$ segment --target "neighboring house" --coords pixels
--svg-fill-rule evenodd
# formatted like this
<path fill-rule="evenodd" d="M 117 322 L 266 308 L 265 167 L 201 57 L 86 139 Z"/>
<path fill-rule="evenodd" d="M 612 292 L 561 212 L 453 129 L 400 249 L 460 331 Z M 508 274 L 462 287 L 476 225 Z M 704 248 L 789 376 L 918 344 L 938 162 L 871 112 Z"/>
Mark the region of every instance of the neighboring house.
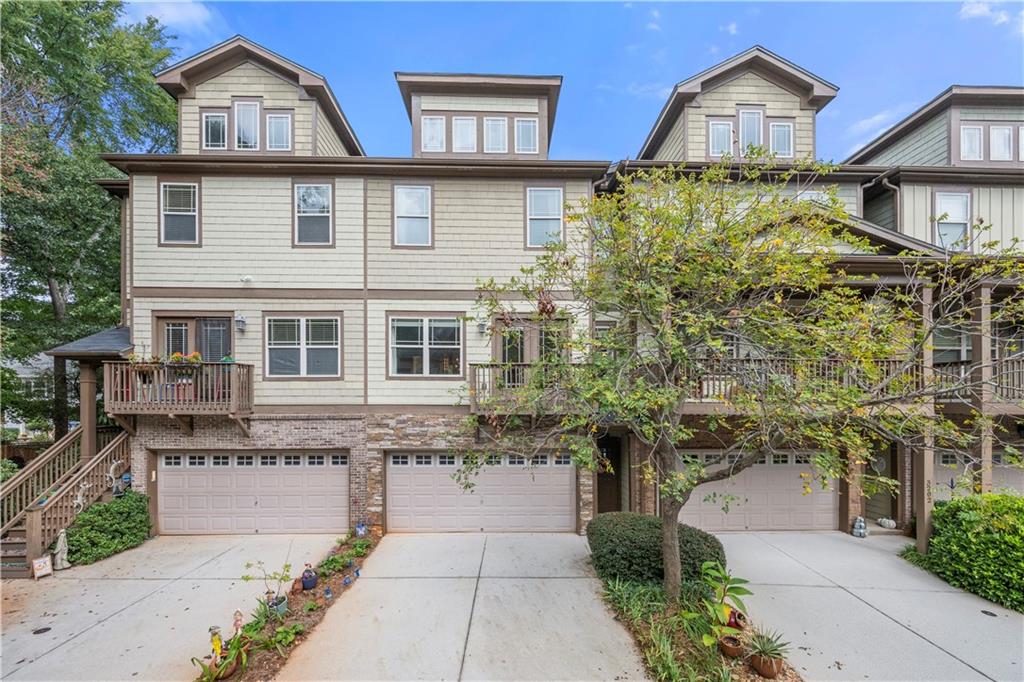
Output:
<path fill-rule="evenodd" d="M 549 160 L 561 82 L 560 76 L 400 73 L 395 76 L 411 123 L 412 153 L 406 158 L 367 157 L 324 77 L 239 36 L 157 73 L 157 81 L 179 101 L 179 154 L 104 156 L 128 178 L 100 183 L 123 202 L 123 320 L 137 356 L 201 353 L 207 364 L 172 368 L 119 361 L 105 363 L 105 410 L 131 432 L 131 467 L 135 481 L 150 493 L 158 533 L 337 532 L 359 521 L 382 525 L 389 531 L 581 531 L 596 512 L 625 509 L 653 512 L 656 497 L 633 467 L 646 456 L 635 440 L 612 435 L 600 443 L 616 474 L 575 471 L 567 456 L 552 456 L 530 470 L 507 458 L 484 468 L 473 494 L 461 494 L 450 477 L 471 434 L 459 428 L 475 407 L 459 398 L 468 386 L 483 391 L 494 362 L 528 363 L 546 343 L 542 334 L 523 333 L 514 344 L 492 342 L 486 325 L 471 319 L 478 279 L 507 278 L 531 263 L 549 240 L 578 238 L 562 207 L 609 187 L 611 174 L 667 163 L 701 166 L 753 144 L 766 145 L 782 159 L 815 156 L 816 114 L 835 97 L 839 88 L 758 46 L 677 85 L 635 160 L 619 162 Z M 1022 88 L 955 88 L 869 145 L 828 179 L 851 215 L 849 228 L 879 244 L 883 257 L 848 257 L 866 272 L 898 271 L 884 256 L 909 248 L 936 252 L 980 215 L 991 221 L 1003 242 L 1024 236 L 1024 136 Z M 694 497 L 683 519 L 709 529 L 835 529 L 864 511 L 909 522 L 913 458 L 902 451 L 880 455 L 876 466 L 895 470 L 902 484 L 899 500 L 848 498 L 843 489 L 802 496 L 796 473 L 809 464 L 806 452 L 759 464 L 728 485 L 748 498 L 728 515 Z M 1013 418 L 1021 385 L 988 395 L 985 409 Z M 911 139 L 927 135 L 958 142 L 925 164 Z M 941 360 L 953 367 L 988 348 L 958 337 Z M 90 363 L 123 355 L 123 337 L 106 348 L 94 343 L 83 357 Z M 1008 161 L 1002 124 L 1011 121 Z M 981 143 L 968 127 L 981 127 Z"/>

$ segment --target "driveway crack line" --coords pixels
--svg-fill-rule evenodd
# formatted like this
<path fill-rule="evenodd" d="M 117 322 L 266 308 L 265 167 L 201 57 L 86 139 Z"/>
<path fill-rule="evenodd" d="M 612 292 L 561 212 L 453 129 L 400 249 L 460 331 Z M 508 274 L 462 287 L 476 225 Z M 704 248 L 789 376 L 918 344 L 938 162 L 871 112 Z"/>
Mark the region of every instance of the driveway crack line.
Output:
<path fill-rule="evenodd" d="M 969 668 L 987 680 L 997 682 L 996 678 L 990 676 L 943 647 L 880 609 L 864 599 L 851 590 L 835 581 L 764 538 L 759 534 L 753 534 L 761 541 L 822 578 L 891 621 Z"/>
<path fill-rule="evenodd" d="M 476 579 L 470 613 L 467 626 L 462 657 L 460 663 L 460 667 L 457 680 L 461 682 L 468 649 L 468 643 L 470 635 L 477 597 L 484 559 L 486 551 L 487 540 L 487 536 L 485 535 L 482 549 L 480 562 Z"/>

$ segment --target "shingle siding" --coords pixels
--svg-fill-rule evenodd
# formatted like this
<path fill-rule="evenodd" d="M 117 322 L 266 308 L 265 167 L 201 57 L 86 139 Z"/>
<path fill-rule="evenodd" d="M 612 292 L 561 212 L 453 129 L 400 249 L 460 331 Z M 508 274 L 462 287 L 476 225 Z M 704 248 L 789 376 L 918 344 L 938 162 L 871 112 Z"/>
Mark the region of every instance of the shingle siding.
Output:
<path fill-rule="evenodd" d="M 865 163 L 869 165 L 945 166 L 949 164 L 949 139 L 950 115 L 947 111 L 937 115 L 906 136 L 891 145 L 879 153 L 869 158 Z"/>

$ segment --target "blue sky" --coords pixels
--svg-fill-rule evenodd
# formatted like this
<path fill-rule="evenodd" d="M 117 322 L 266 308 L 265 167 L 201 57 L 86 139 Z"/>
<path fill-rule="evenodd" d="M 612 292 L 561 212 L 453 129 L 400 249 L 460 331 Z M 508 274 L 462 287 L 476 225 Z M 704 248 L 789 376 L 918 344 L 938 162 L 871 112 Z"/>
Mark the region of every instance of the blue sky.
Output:
<path fill-rule="evenodd" d="M 615 159 L 635 157 L 673 84 L 758 43 L 841 87 L 839 94 L 818 116 L 818 156 L 838 161 L 952 84 L 1024 85 L 1024 2 L 816 3 L 644 3 L 383 3 L 189 2 L 130 3 L 129 15 L 157 15 L 176 36 L 177 56 L 184 57 L 238 33 L 248 37 L 326 76 L 369 156 L 409 156 L 411 143 L 409 124 L 393 75 L 394 71 L 441 71 L 564 75 L 564 81 L 552 143 L 552 159 Z"/>

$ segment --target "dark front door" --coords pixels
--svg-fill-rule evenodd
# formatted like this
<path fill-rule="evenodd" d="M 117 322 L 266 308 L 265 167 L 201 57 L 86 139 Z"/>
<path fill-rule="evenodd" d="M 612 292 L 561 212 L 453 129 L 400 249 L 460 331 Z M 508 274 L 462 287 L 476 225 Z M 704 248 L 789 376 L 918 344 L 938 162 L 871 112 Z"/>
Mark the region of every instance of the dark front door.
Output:
<path fill-rule="evenodd" d="M 598 447 L 603 459 L 599 468 L 597 486 L 597 513 L 621 511 L 621 474 L 623 476 L 620 438 L 614 437 L 606 437 L 598 440 Z"/>

